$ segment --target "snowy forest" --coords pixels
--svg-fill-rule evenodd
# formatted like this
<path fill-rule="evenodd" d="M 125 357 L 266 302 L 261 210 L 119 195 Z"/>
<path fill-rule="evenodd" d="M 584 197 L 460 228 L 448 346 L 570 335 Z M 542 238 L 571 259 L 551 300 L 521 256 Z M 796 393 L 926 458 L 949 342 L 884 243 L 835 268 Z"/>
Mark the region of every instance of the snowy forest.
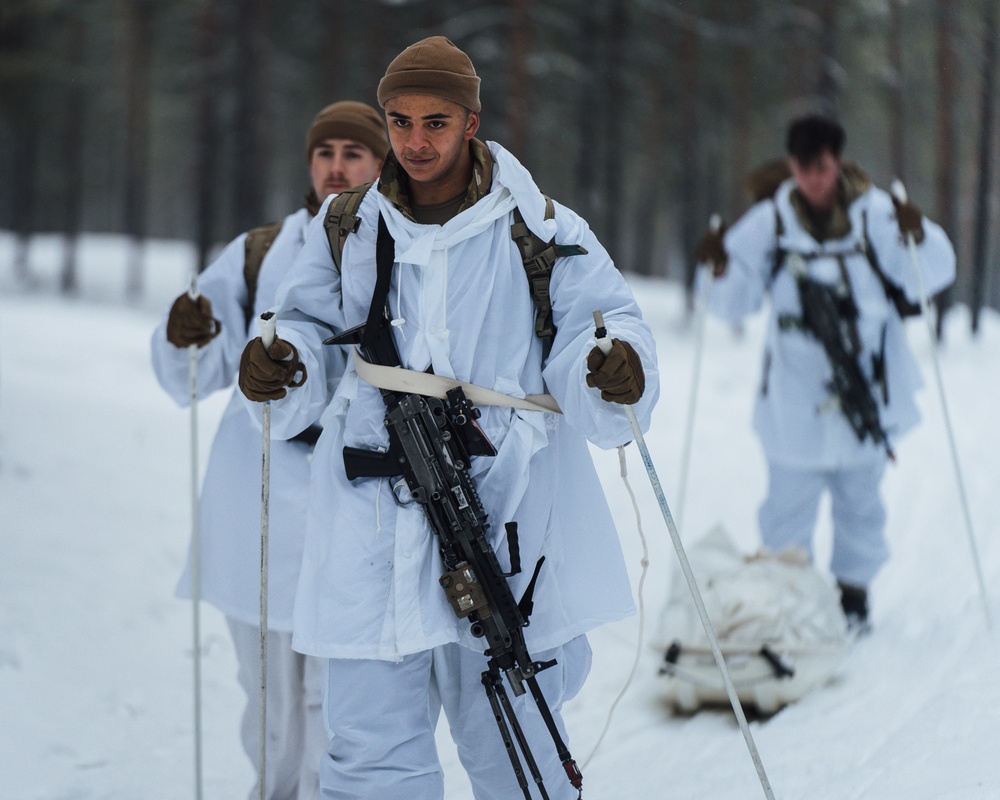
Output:
<path fill-rule="evenodd" d="M 27 241 L 36 233 L 65 234 L 62 290 L 71 294 L 77 286 L 75 240 L 81 232 L 123 232 L 135 243 L 123 293 L 133 299 L 144 292 L 143 242 L 154 237 L 194 242 L 202 265 L 217 245 L 298 205 L 306 188 L 302 135 L 316 110 L 338 98 L 374 102 L 377 82 L 395 52 L 424 36 L 444 33 L 470 54 L 484 82 L 481 138 L 499 140 L 533 172 L 543 190 L 581 212 L 625 271 L 689 281 L 694 244 L 713 211 L 731 220 L 749 204 L 740 183 L 751 168 L 782 153 L 786 121 L 806 111 L 836 114 L 849 132 L 845 157 L 861 164 L 882 187 L 901 177 L 915 202 L 943 225 L 957 245 L 960 265 L 953 297 L 940 298 L 944 310 L 955 300 L 970 304 L 974 327 L 982 305 L 1000 306 L 1000 282 L 989 277 L 1000 252 L 997 153 L 996 3 L 992 0 L 572 0 L 292 0 L 5 0 L 0 9 L 0 230 L 17 234 L 16 270 L 28 281 Z"/>

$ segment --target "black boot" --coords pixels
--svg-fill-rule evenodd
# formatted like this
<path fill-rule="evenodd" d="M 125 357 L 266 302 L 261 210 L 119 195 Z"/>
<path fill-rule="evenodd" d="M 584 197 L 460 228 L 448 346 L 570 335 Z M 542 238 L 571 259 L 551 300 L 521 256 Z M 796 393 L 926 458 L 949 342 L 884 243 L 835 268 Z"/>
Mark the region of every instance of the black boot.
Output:
<path fill-rule="evenodd" d="M 870 633 L 871 626 L 868 620 L 868 594 L 866 588 L 854 586 L 838 581 L 838 586 L 841 593 L 840 603 L 845 615 L 849 632 L 858 635 Z"/>

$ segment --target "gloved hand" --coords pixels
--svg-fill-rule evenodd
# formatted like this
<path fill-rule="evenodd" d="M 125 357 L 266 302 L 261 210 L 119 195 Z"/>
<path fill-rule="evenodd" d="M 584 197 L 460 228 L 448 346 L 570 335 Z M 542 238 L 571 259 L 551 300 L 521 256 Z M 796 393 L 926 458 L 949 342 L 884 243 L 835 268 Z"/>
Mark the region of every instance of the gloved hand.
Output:
<path fill-rule="evenodd" d="M 908 235 L 912 235 L 916 244 L 920 244 L 924 239 L 925 234 L 922 223 L 923 216 L 921 210 L 915 205 L 909 202 L 900 202 L 894 195 L 892 199 L 896 210 L 897 223 L 901 234 L 905 240 Z"/>
<path fill-rule="evenodd" d="M 642 396 L 645 385 L 645 378 L 640 357 L 630 343 L 613 338 L 611 350 L 606 356 L 596 345 L 587 356 L 588 373 L 586 378 L 587 386 L 600 389 L 602 400 L 623 404 L 633 404 Z"/>
<path fill-rule="evenodd" d="M 241 356 L 238 383 L 243 394 L 251 400 L 258 402 L 283 398 L 287 393 L 285 387 L 295 388 L 301 386 L 307 378 L 306 368 L 299 359 L 296 349 L 290 343 L 277 338 L 266 351 L 261 338 L 257 337 L 247 344 Z M 295 377 L 301 371 L 301 377 Z"/>
<path fill-rule="evenodd" d="M 166 328 L 166 337 L 169 342 L 179 348 L 186 348 L 191 345 L 203 347 L 221 332 L 221 322 L 213 317 L 211 304 L 207 296 L 201 295 L 195 300 L 187 293 L 182 293 L 174 302 L 169 312 Z"/>
<path fill-rule="evenodd" d="M 724 237 L 727 227 L 725 223 L 721 223 L 718 229 L 709 229 L 703 235 L 697 246 L 696 253 L 697 263 L 711 265 L 714 277 L 720 277 L 725 274 L 728 263 L 728 257 L 724 244 Z"/>

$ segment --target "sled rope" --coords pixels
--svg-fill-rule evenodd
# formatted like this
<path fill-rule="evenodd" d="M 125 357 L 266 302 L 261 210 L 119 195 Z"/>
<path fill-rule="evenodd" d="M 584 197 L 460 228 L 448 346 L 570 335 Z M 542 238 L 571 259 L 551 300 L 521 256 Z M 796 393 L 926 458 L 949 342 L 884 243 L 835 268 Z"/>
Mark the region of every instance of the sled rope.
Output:
<path fill-rule="evenodd" d="M 647 541 L 643 530 L 641 516 L 636 497 L 628 479 L 627 466 L 623 445 L 618 447 L 618 452 L 621 477 L 631 500 L 636 519 L 637 529 L 642 545 L 641 571 L 637 589 L 638 629 L 636 651 L 631 670 L 624 685 L 609 709 L 604 727 L 590 754 L 584 759 L 582 769 L 586 769 L 596 754 L 610 728 L 614 712 L 630 687 L 636 675 L 641 657 L 644 635 L 645 615 L 643 589 L 649 566 Z"/>

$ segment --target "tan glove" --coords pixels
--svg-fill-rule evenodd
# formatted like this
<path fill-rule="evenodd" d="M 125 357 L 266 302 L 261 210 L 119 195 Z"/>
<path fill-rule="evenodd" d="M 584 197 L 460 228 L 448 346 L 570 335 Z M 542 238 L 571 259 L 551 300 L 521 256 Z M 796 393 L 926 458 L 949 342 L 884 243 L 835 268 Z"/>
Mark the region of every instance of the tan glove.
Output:
<path fill-rule="evenodd" d="M 302 385 L 307 377 L 306 368 L 299 359 L 295 347 L 283 340 L 277 338 L 266 352 L 261 338 L 257 337 L 247 344 L 241 356 L 238 383 L 243 394 L 252 401 L 261 402 L 283 398 L 287 393 L 285 387 L 295 388 Z M 301 376 L 296 378 L 298 372 Z"/>
<path fill-rule="evenodd" d="M 896 210 L 897 223 L 901 234 L 905 240 L 908 235 L 912 235 L 915 243 L 919 245 L 924 240 L 925 234 L 922 223 L 923 216 L 920 208 L 909 202 L 900 202 L 894 195 L 892 199 Z"/>
<path fill-rule="evenodd" d="M 169 342 L 179 348 L 185 348 L 193 345 L 203 347 L 220 333 L 222 328 L 221 322 L 213 317 L 211 303 L 204 294 L 193 300 L 187 292 L 177 297 L 169 312 L 166 328 L 166 337 Z"/>
<path fill-rule="evenodd" d="M 587 386 L 600 389 L 602 400 L 623 404 L 633 404 L 643 395 L 645 384 L 645 378 L 640 357 L 630 343 L 613 338 L 611 350 L 606 356 L 596 345 L 587 356 L 588 373 L 586 378 Z"/>
<path fill-rule="evenodd" d="M 718 229 L 709 229 L 703 235 L 697 246 L 696 253 L 696 263 L 711 265 L 714 277 L 720 277 L 725 274 L 728 263 L 728 257 L 724 245 L 724 237 L 727 227 L 723 222 Z"/>

